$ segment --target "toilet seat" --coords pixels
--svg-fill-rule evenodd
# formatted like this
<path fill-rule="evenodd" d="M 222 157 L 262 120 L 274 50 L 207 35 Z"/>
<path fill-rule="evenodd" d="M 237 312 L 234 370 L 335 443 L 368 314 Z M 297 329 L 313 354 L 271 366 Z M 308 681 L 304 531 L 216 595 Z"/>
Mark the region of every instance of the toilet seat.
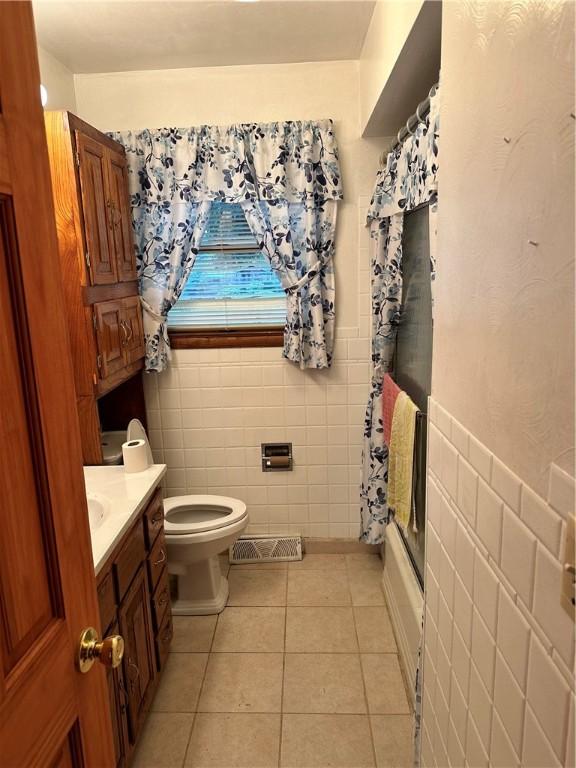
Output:
<path fill-rule="evenodd" d="M 228 497 L 212 495 L 189 495 L 187 496 L 171 497 L 164 500 L 165 533 L 170 536 L 198 534 L 232 526 L 245 518 L 247 514 L 245 504 L 240 500 Z"/>

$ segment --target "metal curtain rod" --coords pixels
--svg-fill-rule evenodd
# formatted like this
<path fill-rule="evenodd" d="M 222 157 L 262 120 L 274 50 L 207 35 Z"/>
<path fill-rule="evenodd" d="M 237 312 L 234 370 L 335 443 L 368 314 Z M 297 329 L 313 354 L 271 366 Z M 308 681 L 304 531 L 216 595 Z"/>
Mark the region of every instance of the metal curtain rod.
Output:
<path fill-rule="evenodd" d="M 408 118 L 405 126 L 401 127 L 397 134 L 396 139 L 383 153 L 380 158 L 381 167 L 385 165 L 387 156 L 406 139 L 408 135 L 412 135 L 417 125 L 425 119 L 430 109 L 430 100 L 438 87 L 438 82 L 431 87 L 426 99 L 418 104 L 416 112 Z"/>

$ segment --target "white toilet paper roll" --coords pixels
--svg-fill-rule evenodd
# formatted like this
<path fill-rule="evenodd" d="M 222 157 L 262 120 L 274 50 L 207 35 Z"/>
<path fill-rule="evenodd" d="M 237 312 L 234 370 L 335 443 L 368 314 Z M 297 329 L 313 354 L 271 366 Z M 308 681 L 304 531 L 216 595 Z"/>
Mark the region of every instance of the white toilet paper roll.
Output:
<path fill-rule="evenodd" d="M 122 452 L 125 472 L 130 473 L 140 472 L 148 468 L 148 461 L 146 443 L 143 439 L 138 440 L 132 440 L 122 444 Z"/>

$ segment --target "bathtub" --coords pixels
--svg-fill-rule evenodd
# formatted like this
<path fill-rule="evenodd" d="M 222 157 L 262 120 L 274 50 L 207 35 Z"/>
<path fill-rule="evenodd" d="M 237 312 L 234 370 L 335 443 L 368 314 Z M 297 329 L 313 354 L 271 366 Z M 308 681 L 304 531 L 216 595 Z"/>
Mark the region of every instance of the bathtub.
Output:
<path fill-rule="evenodd" d="M 418 650 L 420 642 L 423 605 L 423 593 L 401 535 L 393 521 L 386 529 L 386 540 L 382 547 L 382 555 L 384 563 L 383 576 L 383 586 L 398 647 L 400 660 L 408 685 L 408 689 L 414 706 L 414 686 L 418 657 Z"/>

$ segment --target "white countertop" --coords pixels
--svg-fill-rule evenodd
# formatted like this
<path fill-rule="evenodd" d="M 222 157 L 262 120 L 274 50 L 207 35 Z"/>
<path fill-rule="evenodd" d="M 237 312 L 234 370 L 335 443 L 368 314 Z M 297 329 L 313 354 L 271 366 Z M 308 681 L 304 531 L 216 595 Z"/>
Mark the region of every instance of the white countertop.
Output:
<path fill-rule="evenodd" d="M 84 477 L 87 494 L 92 494 L 110 503 L 107 513 L 99 526 L 91 530 L 91 537 L 94 567 L 96 575 L 105 563 L 109 555 L 151 497 L 152 493 L 166 472 L 166 464 L 155 464 L 139 473 L 126 473 L 123 466 L 92 466 L 84 467 Z"/>

